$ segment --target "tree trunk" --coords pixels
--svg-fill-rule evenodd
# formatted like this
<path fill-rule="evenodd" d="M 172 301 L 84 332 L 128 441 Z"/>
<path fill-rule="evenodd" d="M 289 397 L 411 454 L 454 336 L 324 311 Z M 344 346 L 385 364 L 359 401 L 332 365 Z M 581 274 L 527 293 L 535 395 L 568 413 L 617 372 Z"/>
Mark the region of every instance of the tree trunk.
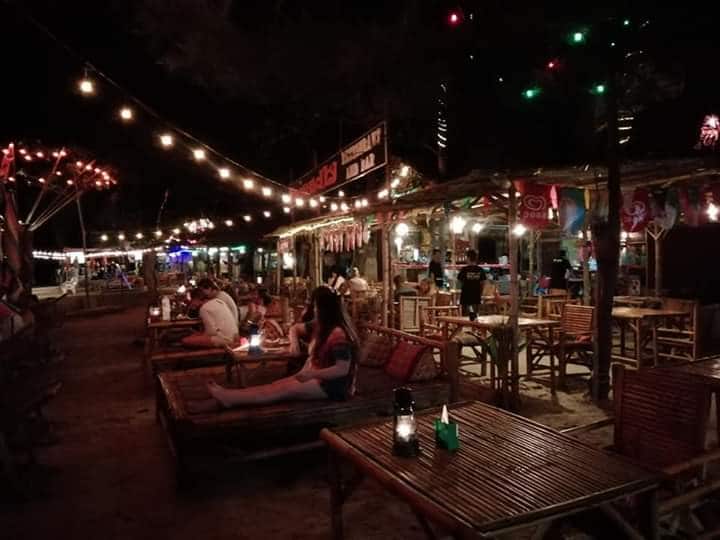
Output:
<path fill-rule="evenodd" d="M 592 379 L 592 394 L 596 401 L 606 400 L 609 394 L 612 345 L 612 314 L 613 298 L 617 282 L 620 246 L 620 233 L 621 185 L 617 118 L 618 112 L 616 70 L 611 67 L 608 79 L 608 90 L 606 97 L 607 135 L 608 139 L 607 156 L 607 174 L 608 210 L 607 223 L 597 220 L 593 225 L 593 237 L 595 241 L 596 255 L 598 266 L 595 299 L 597 332 L 595 361 Z"/>

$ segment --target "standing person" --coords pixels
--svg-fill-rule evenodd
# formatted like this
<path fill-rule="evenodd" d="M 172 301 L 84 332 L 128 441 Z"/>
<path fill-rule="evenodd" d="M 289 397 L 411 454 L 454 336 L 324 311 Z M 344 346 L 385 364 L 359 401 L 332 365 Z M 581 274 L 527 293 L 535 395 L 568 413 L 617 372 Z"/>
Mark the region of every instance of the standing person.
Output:
<path fill-rule="evenodd" d="M 572 267 L 566 255 L 566 250 L 560 250 L 557 257 L 553 258 L 551 269 L 551 288 L 567 290 L 567 282 L 568 274 Z"/>
<path fill-rule="evenodd" d="M 477 265 L 478 255 L 474 248 L 467 251 L 467 258 L 468 264 L 461 269 L 458 275 L 458 279 L 461 283 L 461 291 L 460 302 L 463 315 L 468 315 L 471 311 L 478 313 L 480 304 L 482 303 L 482 293 L 486 279 L 486 275 L 483 269 Z"/>
<path fill-rule="evenodd" d="M 238 325 L 230 310 L 224 302 L 217 298 L 207 298 L 199 288 L 194 288 L 191 293 L 191 300 L 189 308 L 199 310 L 199 316 L 203 324 L 203 332 L 196 332 L 182 339 L 182 345 L 193 348 L 210 348 L 234 344 L 238 337 Z"/>
<path fill-rule="evenodd" d="M 347 400 L 354 395 L 358 339 L 357 333 L 338 295 L 328 288 L 323 287 L 315 291 L 315 321 L 305 326 L 305 334 L 311 336 L 308 360 L 303 368 L 293 376 L 284 378 L 269 384 L 240 389 L 228 389 L 212 381 L 207 384 L 209 394 L 225 407 L 249 405 L 259 405 L 291 400 L 329 399 L 339 401 Z"/>
<path fill-rule="evenodd" d="M 428 267 L 428 277 L 434 280 L 436 287 L 442 288 L 444 284 L 444 274 L 442 262 L 442 257 L 440 249 L 434 248 L 432 253 L 432 257 Z"/>
<path fill-rule="evenodd" d="M 350 292 L 362 292 L 367 291 L 369 287 L 368 283 L 365 279 L 361 277 L 359 269 L 357 267 L 353 267 L 350 273 L 350 277 L 347 282 Z"/>
<path fill-rule="evenodd" d="M 203 278 L 197 284 L 197 288 L 200 289 L 205 297 L 212 299 L 219 299 L 226 305 L 232 314 L 237 324 L 239 322 L 237 305 L 233 298 L 226 292 L 220 289 L 214 281 L 208 278 Z"/>

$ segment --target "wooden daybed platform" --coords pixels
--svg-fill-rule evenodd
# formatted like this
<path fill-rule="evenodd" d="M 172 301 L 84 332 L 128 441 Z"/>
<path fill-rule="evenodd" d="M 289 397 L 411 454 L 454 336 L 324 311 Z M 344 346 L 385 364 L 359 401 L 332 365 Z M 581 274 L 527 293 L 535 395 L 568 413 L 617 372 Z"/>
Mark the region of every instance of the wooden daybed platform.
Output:
<path fill-rule="evenodd" d="M 433 341 L 392 330 L 373 327 L 371 331 L 387 335 L 394 341 L 403 340 L 428 346 L 434 350 L 441 365 L 441 375 L 434 380 L 416 383 L 405 383 L 391 378 L 382 368 L 359 366 L 356 395 L 350 401 L 340 402 L 326 400 L 289 402 L 264 406 L 222 410 L 211 400 L 206 388 L 206 382 L 211 379 L 227 386 L 226 371 L 224 365 L 183 371 L 167 371 L 157 375 L 157 413 L 166 431 L 172 454 L 176 461 L 178 479 L 181 483 L 188 473 L 225 460 L 246 461 L 265 458 L 320 446 L 319 434 L 322 428 L 344 426 L 373 418 L 392 415 L 392 389 L 407 384 L 412 387 L 418 410 L 457 400 L 458 389 L 457 369 L 458 349 L 456 344 Z M 287 372 L 287 365 L 260 368 L 250 384 L 261 384 L 284 376 Z"/>

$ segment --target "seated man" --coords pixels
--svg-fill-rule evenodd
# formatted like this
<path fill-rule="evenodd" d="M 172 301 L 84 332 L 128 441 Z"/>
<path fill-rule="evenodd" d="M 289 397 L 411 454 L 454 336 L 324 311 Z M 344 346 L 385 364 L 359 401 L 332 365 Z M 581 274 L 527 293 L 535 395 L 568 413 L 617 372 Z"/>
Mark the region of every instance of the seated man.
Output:
<path fill-rule="evenodd" d="M 393 278 L 394 286 L 395 284 L 394 299 L 395 301 L 399 301 L 401 296 L 417 296 L 418 292 L 416 289 L 408 285 L 401 275 L 397 275 Z"/>
<path fill-rule="evenodd" d="M 228 307 L 234 317 L 235 321 L 239 322 L 238 315 L 238 309 L 236 304 L 232 297 L 226 292 L 220 289 L 214 281 L 208 278 L 204 278 L 197 283 L 197 288 L 201 290 L 204 296 L 209 299 L 219 299 Z"/>
<path fill-rule="evenodd" d="M 182 344 L 187 347 L 198 348 L 207 348 L 220 347 L 234 344 L 238 338 L 238 330 L 237 321 L 226 304 L 217 298 L 206 298 L 200 289 L 192 289 L 190 308 L 199 310 L 199 316 L 203 323 L 204 332 L 196 332 L 182 339 Z"/>
<path fill-rule="evenodd" d="M 349 279 L 347 282 L 350 292 L 362 292 L 367 291 L 369 287 L 368 283 L 365 279 L 361 277 L 359 269 L 355 267 L 351 270 Z"/>

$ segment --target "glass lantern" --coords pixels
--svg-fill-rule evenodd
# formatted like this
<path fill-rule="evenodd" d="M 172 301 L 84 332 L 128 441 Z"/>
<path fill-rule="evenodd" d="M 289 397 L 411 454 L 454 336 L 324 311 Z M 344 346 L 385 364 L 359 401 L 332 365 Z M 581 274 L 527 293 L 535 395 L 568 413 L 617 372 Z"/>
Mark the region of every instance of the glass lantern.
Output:
<path fill-rule="evenodd" d="M 249 341 L 248 354 L 260 354 L 261 350 L 260 343 L 261 345 L 261 333 L 259 328 L 257 324 L 252 324 L 249 329 Z"/>
<path fill-rule="evenodd" d="M 414 403 L 411 391 L 408 387 L 403 387 L 394 389 L 393 445 L 393 453 L 398 456 L 407 457 L 417 456 L 420 451 L 416 420 L 414 414 Z"/>

